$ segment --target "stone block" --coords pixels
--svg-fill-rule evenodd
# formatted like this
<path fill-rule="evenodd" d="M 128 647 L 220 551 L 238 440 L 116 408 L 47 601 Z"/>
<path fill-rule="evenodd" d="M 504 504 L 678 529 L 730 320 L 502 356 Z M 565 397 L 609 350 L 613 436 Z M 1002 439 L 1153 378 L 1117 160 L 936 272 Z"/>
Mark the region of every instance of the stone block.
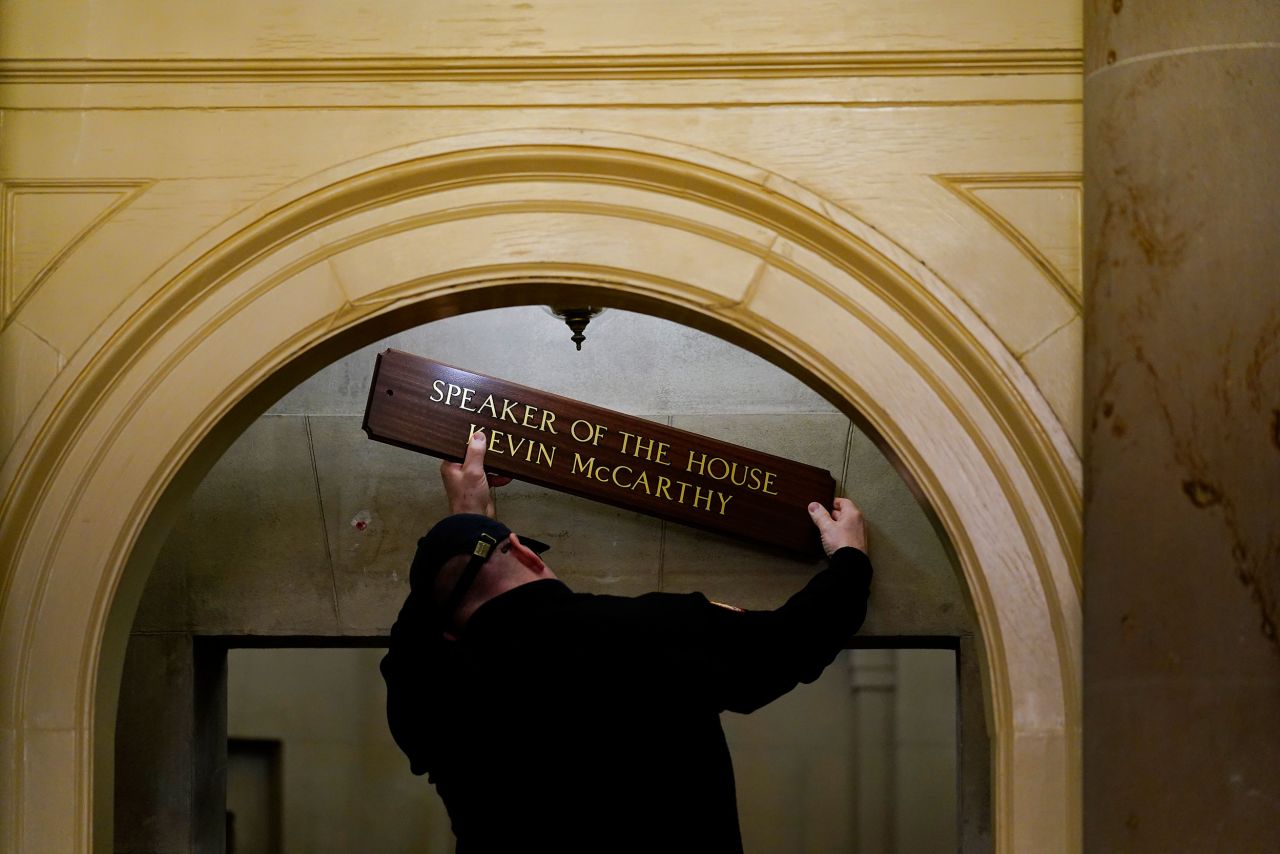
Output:
<path fill-rule="evenodd" d="M 1083 319 L 1078 317 L 1023 355 L 1020 360 L 1063 425 L 1074 448 L 1079 452 L 1083 449 L 1080 376 L 1083 366 Z"/>
<path fill-rule="evenodd" d="M 62 357 L 56 350 L 20 323 L 10 323 L 0 331 L 0 461 L 4 460 L 29 416 L 62 367 Z"/>
<path fill-rule="evenodd" d="M 190 852 L 193 816 L 191 800 L 193 755 L 195 751 L 194 713 L 195 679 L 191 636 L 176 634 L 131 635 L 126 655 L 116 727 L 115 786 L 115 850 L 123 852 L 144 851 Z"/>
<path fill-rule="evenodd" d="M 188 508 L 161 549 L 155 574 L 180 591 L 171 574 L 178 571 L 186 575 L 188 628 L 197 633 L 230 634 L 332 634 L 337 630 L 332 576 L 326 549 L 306 421 L 297 417 L 270 416 L 257 420 L 230 448 L 197 489 Z M 169 607 L 182 608 L 181 600 Z"/>
<path fill-rule="evenodd" d="M 851 432 L 843 493 L 848 495 L 862 508 L 867 521 L 870 553 L 875 570 L 870 608 L 862 633 L 870 635 L 931 635 L 954 636 L 973 631 L 976 624 L 957 571 L 950 560 L 939 533 L 896 469 L 868 437 L 855 428 Z"/>
<path fill-rule="evenodd" d="M 439 460 L 368 439 L 361 429 L 361 416 L 308 416 L 316 457 L 316 467 L 343 633 L 383 634 L 388 631 L 409 591 L 408 576 L 418 540 L 439 519 L 449 512 L 438 472 Z"/>

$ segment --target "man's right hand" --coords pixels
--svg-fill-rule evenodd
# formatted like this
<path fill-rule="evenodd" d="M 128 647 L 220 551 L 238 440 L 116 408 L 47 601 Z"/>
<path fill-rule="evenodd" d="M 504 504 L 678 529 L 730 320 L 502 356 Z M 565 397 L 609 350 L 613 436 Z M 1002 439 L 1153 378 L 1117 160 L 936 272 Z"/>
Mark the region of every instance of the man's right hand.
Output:
<path fill-rule="evenodd" d="M 808 508 L 811 518 L 819 531 L 824 551 L 829 558 L 840 548 L 851 546 L 867 553 L 867 535 L 863 515 L 856 505 L 847 498 L 836 498 L 831 514 L 818 502 L 811 503 Z"/>
<path fill-rule="evenodd" d="M 478 431 L 469 439 L 462 464 L 445 461 L 441 466 L 441 477 L 452 514 L 461 513 L 475 513 L 493 517 L 495 510 L 489 487 L 503 485 L 509 482 L 509 478 L 486 475 L 483 465 L 488 440 L 484 433 Z"/>

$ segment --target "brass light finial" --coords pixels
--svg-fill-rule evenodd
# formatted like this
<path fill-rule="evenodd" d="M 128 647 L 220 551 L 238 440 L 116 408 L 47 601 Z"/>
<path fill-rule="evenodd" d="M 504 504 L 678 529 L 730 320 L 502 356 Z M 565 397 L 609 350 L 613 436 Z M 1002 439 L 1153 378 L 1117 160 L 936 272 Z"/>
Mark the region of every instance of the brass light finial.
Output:
<path fill-rule="evenodd" d="M 569 308 L 559 307 L 547 307 L 551 314 L 565 322 L 573 334 L 570 339 L 576 344 L 576 349 L 580 351 L 585 340 L 584 331 L 590 320 L 603 312 L 604 308 L 590 307 Z"/>

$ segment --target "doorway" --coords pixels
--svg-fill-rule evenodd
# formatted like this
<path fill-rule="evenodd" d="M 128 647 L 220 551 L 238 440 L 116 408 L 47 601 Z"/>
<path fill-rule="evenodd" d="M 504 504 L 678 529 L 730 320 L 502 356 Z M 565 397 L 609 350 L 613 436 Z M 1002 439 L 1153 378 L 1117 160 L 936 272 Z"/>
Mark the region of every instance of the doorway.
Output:
<path fill-rule="evenodd" d="M 869 514 L 878 574 L 867 634 L 882 644 L 907 635 L 946 648 L 953 674 L 961 654 L 959 701 L 960 740 L 970 744 L 961 771 L 946 774 L 955 805 L 942 824 L 965 828 L 965 850 L 981 851 L 990 845 L 989 753 L 974 646 L 975 620 L 949 556 L 930 521 L 887 459 L 852 421 L 788 374 L 720 339 L 668 321 L 613 308 L 591 323 L 582 352 L 576 351 L 564 326 L 539 307 L 519 307 L 461 315 L 408 330 L 342 358 L 286 394 L 246 430 L 208 474 L 162 547 L 135 620 L 130 662 L 161 637 L 206 639 L 225 646 L 378 643 L 406 591 L 405 574 L 417 535 L 444 510 L 433 460 L 367 441 L 358 429 L 375 351 L 392 346 L 828 468 Z M 499 514 L 553 546 L 557 569 L 575 588 L 620 593 L 695 589 L 744 607 L 774 607 L 814 571 L 812 563 L 783 560 L 738 543 L 526 485 L 514 484 L 498 493 Z M 743 760 L 763 787 L 774 778 L 761 757 L 778 751 L 743 723 Z M 117 731 L 117 779 L 130 773 L 139 735 Z M 117 834 L 134 832 L 129 787 L 117 782 Z M 378 706 L 381 684 L 342 694 L 341 708 Z M 127 670 L 121 706 L 148 696 L 134 688 Z M 708 550 L 730 557 L 716 563 L 733 569 L 707 571 Z M 845 803 L 847 813 L 877 814 L 873 804 Z M 226 729 L 234 737 L 278 738 L 267 731 L 239 731 Z M 308 668 L 277 670 L 281 685 Z M 854 679 L 847 665 L 843 679 L 853 692 Z M 402 769 L 402 783 L 421 784 Z"/>
<path fill-rule="evenodd" d="M 959 766 L 956 649 L 884 647 L 846 650 L 813 684 L 803 685 L 752 715 L 722 715 L 734 764 L 744 849 L 752 854 L 931 854 L 959 850 L 957 811 Z M 227 653 L 228 808 L 236 820 L 229 825 L 227 852 L 281 851 L 285 854 L 344 854 L 358 849 L 398 854 L 453 854 L 453 840 L 445 807 L 426 780 L 407 775 L 407 762 L 387 732 L 378 664 L 383 648 L 233 648 Z M 274 805 L 279 847 L 249 848 L 248 841 L 264 839 L 272 829 L 264 819 Z"/>

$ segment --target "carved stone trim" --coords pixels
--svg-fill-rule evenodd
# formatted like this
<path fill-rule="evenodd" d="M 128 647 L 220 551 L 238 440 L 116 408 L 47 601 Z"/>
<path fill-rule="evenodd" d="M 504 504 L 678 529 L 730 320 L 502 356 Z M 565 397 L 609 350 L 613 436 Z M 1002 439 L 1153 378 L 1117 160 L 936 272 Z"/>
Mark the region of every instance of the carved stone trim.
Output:
<path fill-rule="evenodd" d="M 24 303 L 49 276 L 54 273 L 82 242 L 155 182 L 148 180 L 95 180 L 60 179 L 56 180 L 0 180 L 0 237 L 3 259 L 0 263 L 0 329 L 4 328 Z M 25 195 L 97 195 L 116 196 L 98 214 L 86 221 L 79 231 L 52 256 L 29 281 L 19 282 L 15 278 L 16 204 L 18 197 Z"/>
<path fill-rule="evenodd" d="M 974 190 L 997 188 L 1002 189 L 1064 189 L 1073 190 L 1082 195 L 1084 177 L 1079 173 L 992 173 L 988 174 L 950 174 L 933 176 L 938 183 L 975 210 L 1015 245 L 1045 276 L 1056 289 L 1079 311 L 1083 311 L 1082 296 L 1079 284 L 1069 281 L 1065 275 L 1024 232 L 979 196 Z"/>
<path fill-rule="evenodd" d="M 572 55 L 507 57 L 348 57 L 326 58 L 91 59 L 45 58 L 0 60 L 0 83 L 174 83 L 433 82 L 678 79 L 1013 75 L 1081 74 L 1084 54 L 1078 49 L 1032 50 L 885 51 L 839 52 Z"/>

